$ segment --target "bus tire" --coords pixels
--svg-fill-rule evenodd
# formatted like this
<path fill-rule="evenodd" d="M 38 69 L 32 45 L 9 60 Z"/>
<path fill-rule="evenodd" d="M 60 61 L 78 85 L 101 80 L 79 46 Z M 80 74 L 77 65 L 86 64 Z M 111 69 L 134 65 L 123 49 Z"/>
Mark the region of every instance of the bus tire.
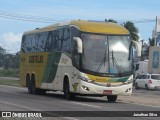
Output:
<path fill-rule="evenodd" d="M 27 75 L 26 78 L 26 85 L 28 89 L 28 93 L 31 94 L 32 94 L 32 87 L 29 75 Z"/>
<path fill-rule="evenodd" d="M 46 94 L 46 90 L 42 89 L 38 89 L 38 90 L 37 94 L 41 95 L 45 95 Z"/>
<path fill-rule="evenodd" d="M 64 80 L 64 86 L 63 84 L 64 93 L 64 97 L 69 100 L 73 100 L 75 98 L 75 94 L 70 92 L 70 89 L 69 82 L 68 78 Z"/>
<path fill-rule="evenodd" d="M 117 99 L 117 95 L 107 95 L 108 102 L 115 102 Z"/>
<path fill-rule="evenodd" d="M 37 87 L 36 89 L 35 81 L 35 77 L 33 75 L 31 79 L 31 84 L 32 94 L 36 94 L 35 95 L 39 93 Z"/>

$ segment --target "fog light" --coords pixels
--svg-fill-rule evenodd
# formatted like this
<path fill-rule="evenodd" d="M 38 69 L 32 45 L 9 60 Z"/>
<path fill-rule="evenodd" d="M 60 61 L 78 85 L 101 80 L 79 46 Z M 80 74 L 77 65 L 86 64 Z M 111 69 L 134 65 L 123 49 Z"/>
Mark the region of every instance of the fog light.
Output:
<path fill-rule="evenodd" d="M 89 88 L 85 86 L 82 86 L 83 89 L 89 91 Z"/>
<path fill-rule="evenodd" d="M 130 92 L 131 90 L 131 88 L 130 88 L 126 90 L 126 92 Z"/>

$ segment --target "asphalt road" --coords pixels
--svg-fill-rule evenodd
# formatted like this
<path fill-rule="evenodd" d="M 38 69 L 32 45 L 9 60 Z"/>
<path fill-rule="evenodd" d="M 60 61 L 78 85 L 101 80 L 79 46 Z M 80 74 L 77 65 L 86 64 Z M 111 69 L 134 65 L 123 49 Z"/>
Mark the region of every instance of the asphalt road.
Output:
<path fill-rule="evenodd" d="M 160 107 L 158 106 L 141 104 L 131 103 L 118 99 L 116 103 L 108 103 L 106 97 L 78 97 L 73 101 L 69 101 L 64 99 L 63 94 L 59 92 L 60 93 L 49 92 L 45 95 L 41 96 L 42 95 L 32 95 L 27 93 L 27 89 L 26 88 L 12 87 L 0 85 L 0 111 L 82 111 L 84 114 L 84 111 L 150 111 L 150 112 L 155 111 L 160 111 Z M 140 120 L 159 120 L 160 118 L 154 117 L 140 117 L 142 118 L 136 117 L 131 117 L 133 118 L 125 117 L 116 117 L 116 112 L 112 114 L 115 114 L 115 117 L 110 117 L 112 118 L 106 117 L 78 117 L 70 117 L 58 118 L 58 120 L 61 119 L 82 120 L 96 120 L 100 119 L 109 120 L 126 120 L 130 119 L 135 120 L 139 119 Z"/>

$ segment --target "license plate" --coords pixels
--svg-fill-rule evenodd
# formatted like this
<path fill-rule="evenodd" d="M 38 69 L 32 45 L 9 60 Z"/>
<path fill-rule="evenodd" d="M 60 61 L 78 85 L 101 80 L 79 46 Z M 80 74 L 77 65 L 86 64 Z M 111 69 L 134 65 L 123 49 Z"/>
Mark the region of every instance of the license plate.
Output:
<path fill-rule="evenodd" d="M 103 94 L 109 95 L 107 94 L 112 94 L 112 90 L 105 90 L 104 89 Z"/>

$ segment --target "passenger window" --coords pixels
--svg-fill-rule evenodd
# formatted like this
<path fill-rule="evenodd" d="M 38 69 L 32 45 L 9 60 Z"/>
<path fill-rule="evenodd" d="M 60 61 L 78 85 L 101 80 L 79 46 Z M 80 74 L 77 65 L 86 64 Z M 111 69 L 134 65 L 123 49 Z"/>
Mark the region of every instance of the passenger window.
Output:
<path fill-rule="evenodd" d="M 142 75 L 140 79 L 146 79 L 146 75 Z"/>
<path fill-rule="evenodd" d="M 147 79 L 150 79 L 150 75 L 147 75 Z"/>

